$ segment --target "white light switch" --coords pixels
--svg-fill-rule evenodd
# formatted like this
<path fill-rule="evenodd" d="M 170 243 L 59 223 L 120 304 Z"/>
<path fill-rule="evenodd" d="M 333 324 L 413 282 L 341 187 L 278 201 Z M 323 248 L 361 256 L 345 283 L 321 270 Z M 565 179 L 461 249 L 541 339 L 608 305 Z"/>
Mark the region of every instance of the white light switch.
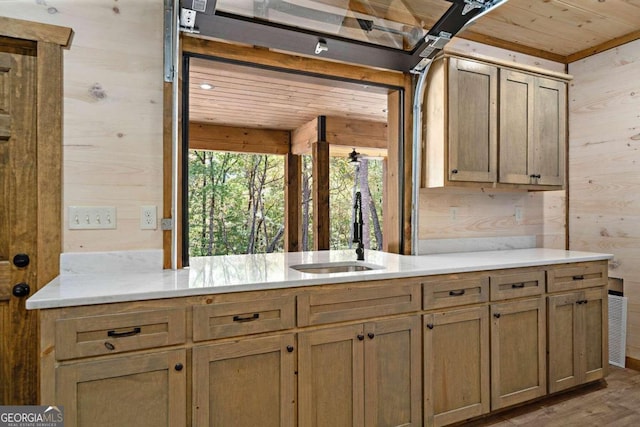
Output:
<path fill-rule="evenodd" d="M 93 229 L 116 229 L 116 208 L 112 206 L 68 206 L 68 227 L 70 230 Z"/>

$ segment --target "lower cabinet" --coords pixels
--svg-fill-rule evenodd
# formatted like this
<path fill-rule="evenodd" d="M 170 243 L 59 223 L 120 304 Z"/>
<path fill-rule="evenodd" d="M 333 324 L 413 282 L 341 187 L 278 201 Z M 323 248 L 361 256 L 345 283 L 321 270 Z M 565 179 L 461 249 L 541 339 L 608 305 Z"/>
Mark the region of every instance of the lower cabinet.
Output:
<path fill-rule="evenodd" d="M 421 344 L 419 315 L 409 317 L 322 329 L 299 334 L 299 426 L 420 426 L 422 417 L 421 394 Z"/>
<path fill-rule="evenodd" d="M 593 288 L 565 294 L 552 295 L 548 297 L 549 327 L 549 392 L 552 393 L 605 377 L 608 361 L 606 344 L 607 296 L 604 288 Z"/>
<path fill-rule="evenodd" d="M 488 413 L 490 409 L 489 367 L 489 324 L 488 307 L 484 305 L 478 307 L 425 314 L 423 319 L 424 353 L 424 426 L 443 426 Z"/>
<path fill-rule="evenodd" d="M 546 320 L 545 299 L 540 297 L 509 302 L 491 304 L 491 410 L 496 410 L 543 396 L 547 393 L 546 346 Z"/>
<path fill-rule="evenodd" d="M 294 334 L 279 335 L 224 343 L 204 345 L 193 348 L 193 425 L 198 426 L 270 427 L 295 426 L 295 373 L 296 359 L 295 338 Z"/>
<path fill-rule="evenodd" d="M 163 426 L 172 427 L 186 427 L 187 387 L 186 351 L 182 349 L 163 352 L 151 352 L 134 356 L 130 355 L 115 356 L 107 359 L 72 363 L 59 366 L 55 369 L 57 404 L 64 407 L 65 427 L 81 427 L 85 426 L 100 427 L 122 426 L 153 427 Z"/>

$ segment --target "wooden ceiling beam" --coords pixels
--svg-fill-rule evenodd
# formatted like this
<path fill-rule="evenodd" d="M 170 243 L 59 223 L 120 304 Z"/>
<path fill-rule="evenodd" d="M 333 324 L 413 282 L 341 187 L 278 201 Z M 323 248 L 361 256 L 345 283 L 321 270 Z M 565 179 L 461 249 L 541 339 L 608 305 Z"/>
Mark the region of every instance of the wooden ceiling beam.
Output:
<path fill-rule="evenodd" d="M 348 118 L 331 116 L 327 116 L 325 126 L 326 138 L 330 145 L 338 145 L 350 147 L 356 147 L 382 149 L 387 149 L 388 143 L 388 128 L 387 123 L 364 120 L 356 120 Z"/>
<path fill-rule="evenodd" d="M 225 151 L 245 153 L 270 154 L 283 155 L 289 153 L 289 143 L 290 135 L 289 131 L 233 127 L 191 122 L 189 126 L 189 149 Z"/>
<path fill-rule="evenodd" d="M 331 77 L 395 87 L 402 87 L 404 77 L 402 72 L 377 69 L 349 64 L 329 61 L 276 52 L 263 48 L 228 43 L 195 37 L 182 33 L 182 49 L 184 53 L 190 53 L 271 67 Z"/>

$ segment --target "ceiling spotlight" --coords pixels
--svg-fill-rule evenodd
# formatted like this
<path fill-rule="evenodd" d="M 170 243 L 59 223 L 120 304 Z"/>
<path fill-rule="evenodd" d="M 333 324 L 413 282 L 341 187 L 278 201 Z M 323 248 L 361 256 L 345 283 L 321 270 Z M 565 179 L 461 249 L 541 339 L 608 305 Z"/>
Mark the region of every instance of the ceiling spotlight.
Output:
<path fill-rule="evenodd" d="M 209 90 L 213 88 L 214 87 L 210 84 L 206 83 L 202 83 L 201 85 L 200 83 L 200 88 L 204 90 Z"/>
<path fill-rule="evenodd" d="M 328 51 L 328 46 L 325 40 L 321 39 L 320 39 L 316 45 L 315 50 L 315 54 L 318 55 L 325 51 Z"/>

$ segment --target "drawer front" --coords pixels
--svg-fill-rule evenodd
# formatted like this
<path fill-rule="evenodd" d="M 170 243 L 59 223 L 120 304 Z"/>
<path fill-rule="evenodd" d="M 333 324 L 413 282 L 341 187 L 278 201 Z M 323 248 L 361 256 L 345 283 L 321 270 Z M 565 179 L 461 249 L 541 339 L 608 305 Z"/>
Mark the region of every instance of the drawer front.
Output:
<path fill-rule="evenodd" d="M 61 319 L 56 320 L 56 359 L 62 360 L 117 353 L 143 349 L 160 347 L 184 343 L 186 339 L 185 320 L 185 309 L 167 309 L 150 311 Z"/>
<path fill-rule="evenodd" d="M 607 285 L 608 266 L 606 262 L 595 262 L 591 263 L 582 263 L 550 268 L 547 272 L 547 292 L 553 292 L 566 291 Z"/>
<path fill-rule="evenodd" d="M 309 291 L 299 295 L 297 300 L 298 312 L 298 326 L 303 326 L 332 323 L 351 320 L 357 320 L 388 315 L 406 313 L 420 310 L 420 283 L 416 281 L 411 282 L 405 281 L 391 281 L 379 286 L 346 288 L 345 289 Z"/>
<path fill-rule="evenodd" d="M 425 282 L 423 286 L 423 295 L 424 309 L 444 308 L 484 302 L 489 300 L 489 276 L 479 276 L 477 277 L 455 279 L 447 279 L 440 281 L 433 281 Z"/>
<path fill-rule="evenodd" d="M 295 296 L 287 296 L 286 297 L 270 298 L 259 300 L 238 301 L 215 303 L 193 307 L 193 340 L 197 342 L 214 339 L 288 329 L 295 327 Z"/>
<path fill-rule="evenodd" d="M 545 270 L 538 271 L 529 271 L 498 274 L 490 276 L 490 299 L 493 301 L 509 299 L 543 294 L 545 291 Z"/>

